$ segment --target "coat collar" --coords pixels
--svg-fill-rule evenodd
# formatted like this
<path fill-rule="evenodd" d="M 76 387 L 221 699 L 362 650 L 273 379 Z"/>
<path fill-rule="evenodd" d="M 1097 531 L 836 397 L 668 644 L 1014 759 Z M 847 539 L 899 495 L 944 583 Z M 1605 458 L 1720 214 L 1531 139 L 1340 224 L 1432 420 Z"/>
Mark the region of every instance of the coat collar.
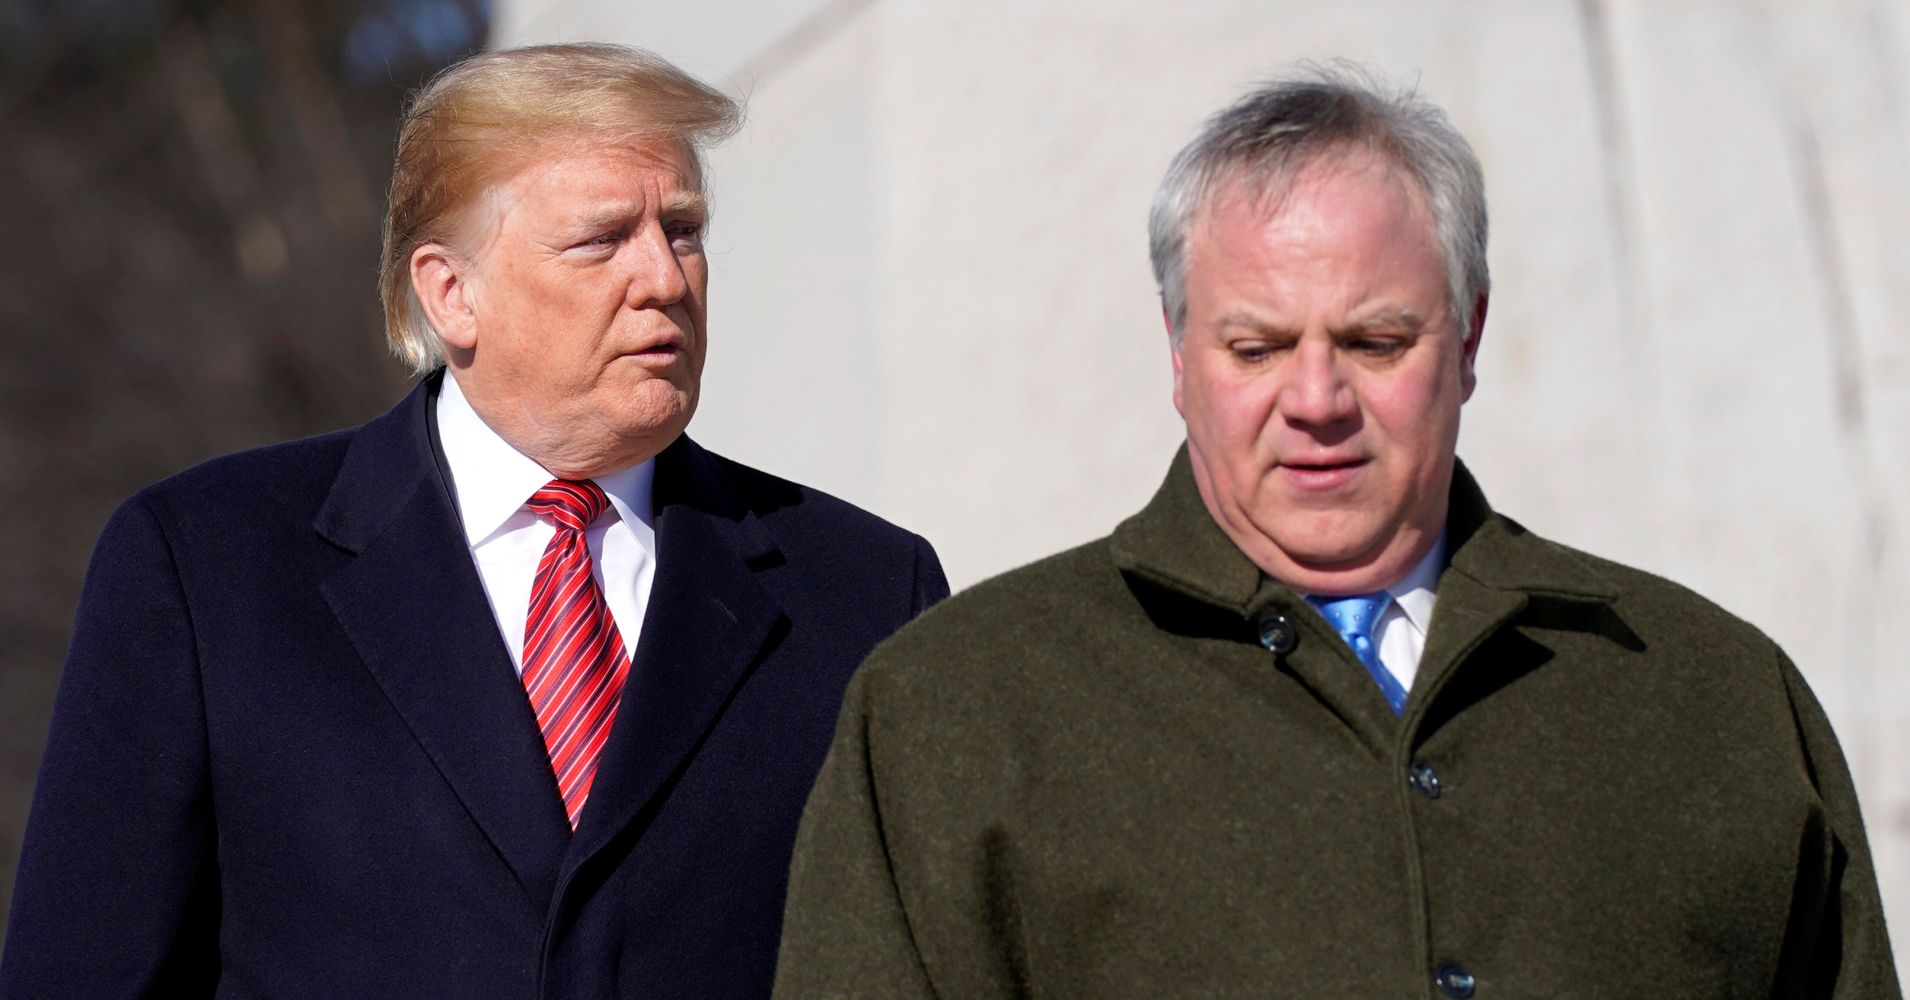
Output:
<path fill-rule="evenodd" d="M 1214 521 L 1198 491 L 1185 443 L 1175 455 L 1165 479 L 1147 506 L 1118 526 L 1110 539 L 1116 562 L 1125 571 L 1202 602 L 1245 615 L 1264 600 L 1263 574 Z M 1448 567 L 1441 577 L 1441 605 L 1449 575 L 1459 573 L 1487 589 L 1609 603 L 1617 597 L 1617 588 L 1570 550 L 1533 536 L 1518 524 L 1493 512 L 1479 486 L 1462 463 L 1456 461 L 1449 503 L 1447 534 Z"/>
<path fill-rule="evenodd" d="M 1262 579 L 1262 572 L 1228 537 L 1207 511 L 1192 473 L 1187 447 L 1184 443 L 1176 453 L 1164 480 L 1147 506 L 1117 526 L 1110 539 L 1115 562 L 1125 571 L 1193 599 L 1245 615 Z"/>
<path fill-rule="evenodd" d="M 1204 608 L 1217 617 L 1205 619 L 1173 614 L 1159 619 L 1214 634 L 1213 628 L 1251 642 L 1263 621 L 1281 621 L 1306 637 L 1300 646 L 1331 651 L 1328 655 L 1281 656 L 1281 663 L 1378 757 L 1398 752 L 1400 734 L 1419 731 L 1459 666 L 1491 636 L 1539 600 L 1602 605 L 1616 599 L 1617 589 L 1576 553 L 1531 535 L 1516 523 L 1494 513 L 1464 465 L 1456 464 L 1451 488 L 1446 540 L 1449 562 L 1440 576 L 1432 624 L 1403 718 L 1394 715 L 1325 621 L 1293 590 L 1267 578 L 1230 540 L 1210 515 L 1200 497 L 1184 444 L 1152 502 L 1117 528 L 1110 541 L 1116 565 L 1131 577 Z"/>
<path fill-rule="evenodd" d="M 1447 575 L 1458 572 L 1488 588 L 1579 601 L 1610 603 L 1620 595 L 1617 585 L 1590 565 L 1582 554 L 1529 533 L 1522 525 L 1493 511 L 1479 486 L 1463 464 L 1456 461 L 1450 497 L 1447 535 L 1450 554 Z"/>

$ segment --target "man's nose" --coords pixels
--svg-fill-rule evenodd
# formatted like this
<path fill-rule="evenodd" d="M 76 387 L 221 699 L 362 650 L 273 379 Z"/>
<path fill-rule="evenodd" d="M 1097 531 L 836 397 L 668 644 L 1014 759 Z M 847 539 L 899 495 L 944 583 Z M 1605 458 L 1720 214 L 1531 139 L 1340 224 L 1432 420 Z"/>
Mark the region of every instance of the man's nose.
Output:
<path fill-rule="evenodd" d="M 646 227 L 632 239 L 631 270 L 627 296 L 629 305 L 634 308 L 656 308 L 670 306 L 682 300 L 689 292 L 689 283 L 683 269 L 684 265 L 664 227 L 659 225 Z"/>
<path fill-rule="evenodd" d="M 1296 347 L 1286 366 L 1288 377 L 1281 389 L 1278 404 L 1280 412 L 1290 421 L 1312 425 L 1325 425 L 1349 418 L 1357 409 L 1354 392 L 1344 370 L 1345 361 L 1332 341 L 1325 337 L 1304 337 Z"/>

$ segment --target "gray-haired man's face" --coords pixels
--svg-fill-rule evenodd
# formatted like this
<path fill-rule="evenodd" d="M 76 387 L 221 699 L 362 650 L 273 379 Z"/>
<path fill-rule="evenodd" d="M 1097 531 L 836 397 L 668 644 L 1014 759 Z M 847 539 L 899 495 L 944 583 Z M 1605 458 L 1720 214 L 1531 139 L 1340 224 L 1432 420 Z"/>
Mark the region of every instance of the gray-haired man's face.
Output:
<path fill-rule="evenodd" d="M 1217 195 L 1188 237 L 1187 317 L 1174 356 L 1176 405 L 1186 421 L 1192 467 L 1209 511 L 1242 551 L 1272 577 L 1306 592 L 1345 594 L 1379 590 L 1405 576 L 1443 531 L 1461 405 L 1473 388 L 1472 362 L 1478 342 L 1452 320 L 1443 258 L 1418 186 L 1375 158 L 1357 154 L 1324 158 L 1300 170 L 1284 197 L 1271 204 L 1238 185 Z"/>

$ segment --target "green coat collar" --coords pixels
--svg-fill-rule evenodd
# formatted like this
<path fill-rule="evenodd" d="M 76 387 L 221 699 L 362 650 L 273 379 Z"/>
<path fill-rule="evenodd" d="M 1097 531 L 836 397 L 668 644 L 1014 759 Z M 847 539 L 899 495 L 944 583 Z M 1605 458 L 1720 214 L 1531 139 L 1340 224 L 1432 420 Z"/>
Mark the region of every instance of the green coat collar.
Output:
<path fill-rule="evenodd" d="M 1446 541 L 1449 560 L 1440 578 L 1433 622 L 1403 717 L 1395 717 L 1323 619 L 1295 591 L 1268 578 L 1235 546 L 1210 515 L 1200 497 L 1183 444 L 1155 496 L 1145 508 L 1118 526 L 1109 541 L 1113 559 L 1123 573 L 1221 614 L 1212 624 L 1246 642 L 1261 634 L 1264 622 L 1280 622 L 1306 637 L 1299 645 L 1316 651 L 1282 659 L 1378 757 L 1407 753 L 1431 705 L 1460 665 L 1494 633 L 1512 622 L 1535 601 L 1604 612 L 1620 591 L 1579 553 L 1534 536 L 1516 523 L 1493 512 L 1477 484 L 1461 464 L 1456 464 L 1451 488 Z M 1154 613 L 1196 630 L 1195 620 L 1164 605 Z M 1567 613 L 1567 618 L 1588 621 L 1598 617 Z M 1135 593 L 1145 602 L 1155 601 L 1143 589 Z"/>
<path fill-rule="evenodd" d="M 1122 570 L 1208 604 L 1247 614 L 1264 593 L 1262 572 L 1234 545 L 1207 511 L 1192 474 L 1185 444 L 1177 452 L 1161 485 L 1148 505 L 1118 526 L 1110 539 L 1115 560 Z M 1493 512 L 1475 480 L 1461 462 L 1455 462 L 1447 526 L 1448 569 L 1441 579 L 1442 590 L 1448 575 L 1458 572 L 1484 588 L 1584 601 L 1609 602 L 1617 598 L 1618 588 L 1570 550 L 1531 535 L 1523 527 Z"/>
<path fill-rule="evenodd" d="M 1245 614 L 1263 578 L 1260 569 L 1241 552 L 1208 513 L 1192 473 L 1186 444 L 1178 449 L 1165 478 L 1147 506 L 1118 525 L 1109 539 L 1115 563 L 1123 571 L 1199 601 Z"/>

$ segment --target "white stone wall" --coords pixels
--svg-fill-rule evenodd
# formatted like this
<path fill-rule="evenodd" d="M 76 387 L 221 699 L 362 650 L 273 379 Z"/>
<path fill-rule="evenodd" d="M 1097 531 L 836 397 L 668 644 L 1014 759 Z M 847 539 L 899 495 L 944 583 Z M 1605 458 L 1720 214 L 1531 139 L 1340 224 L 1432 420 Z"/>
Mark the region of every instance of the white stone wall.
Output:
<path fill-rule="evenodd" d="M 1685 582 L 1768 631 L 1791 652 L 1835 721 L 1860 787 L 1899 955 L 1910 954 L 1910 307 L 1910 7 L 1899 0 L 1284 0 L 1023 0 L 755 0 L 633 8 L 610 0 L 519 0 L 498 5 L 496 45 L 590 37 L 641 44 L 752 98 L 748 130 L 714 158 L 713 343 L 697 437 L 724 453 L 833 491 L 929 536 L 958 586 L 1104 532 L 1150 496 L 1180 435 L 1144 238 L 1146 203 L 1164 165 L 1205 115 L 1296 59 L 1347 56 L 1421 87 L 1475 143 L 1486 171 L 1494 222 L 1495 296 L 1460 450 L 1499 507 L 1542 533 Z"/>

